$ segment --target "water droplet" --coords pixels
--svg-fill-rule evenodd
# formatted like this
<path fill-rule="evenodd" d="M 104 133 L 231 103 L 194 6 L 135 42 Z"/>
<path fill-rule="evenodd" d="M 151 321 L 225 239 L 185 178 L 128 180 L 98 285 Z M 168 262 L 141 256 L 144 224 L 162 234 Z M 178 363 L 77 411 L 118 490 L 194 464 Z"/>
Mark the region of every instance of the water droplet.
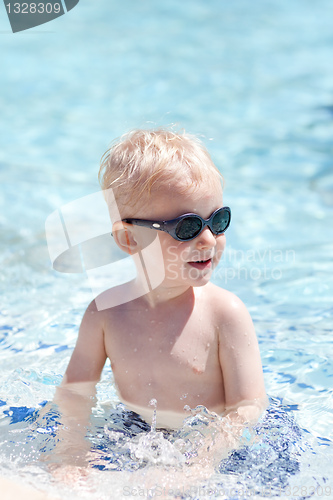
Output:
<path fill-rule="evenodd" d="M 134 348 L 134 352 L 137 352 L 137 348 Z"/>

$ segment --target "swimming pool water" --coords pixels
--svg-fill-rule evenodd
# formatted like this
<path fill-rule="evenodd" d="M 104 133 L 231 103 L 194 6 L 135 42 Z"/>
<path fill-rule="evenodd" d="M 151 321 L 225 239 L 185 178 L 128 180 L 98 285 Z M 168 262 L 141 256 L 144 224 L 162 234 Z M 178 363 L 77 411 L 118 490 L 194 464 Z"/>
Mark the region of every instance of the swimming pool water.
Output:
<path fill-rule="evenodd" d="M 96 4 L 81 1 L 75 10 L 43 27 L 14 35 L 8 32 L 6 16 L 0 16 L 2 54 L 0 138 L 0 225 L 1 298 L 0 321 L 0 472 L 53 488 L 40 460 L 40 448 L 52 445 L 52 428 L 57 420 L 56 413 L 37 430 L 35 423 L 38 410 L 53 397 L 74 346 L 82 313 L 92 297 L 86 275 L 64 275 L 51 270 L 43 226 L 49 214 L 64 204 L 97 191 L 98 161 L 112 139 L 132 127 L 175 123 L 189 131 L 200 134 L 225 178 L 224 202 L 233 209 L 233 222 L 228 232 L 226 253 L 214 277 L 214 282 L 233 291 L 246 303 L 254 320 L 260 344 L 267 392 L 273 400 L 258 429 L 258 441 L 245 446 L 220 464 L 213 478 L 203 481 L 192 496 L 209 497 L 208 487 L 229 488 L 226 498 L 231 498 L 231 485 L 245 484 L 258 496 L 267 497 L 269 484 L 275 496 L 296 497 L 319 496 L 320 488 L 331 487 L 333 423 L 332 261 L 333 177 L 332 170 L 333 94 L 333 38 L 331 25 L 333 6 L 329 0 L 296 0 L 289 4 L 275 0 L 254 2 L 194 1 L 155 3 L 150 0 L 117 4 L 101 0 Z M 99 403 L 94 412 L 95 433 L 108 450 L 103 459 L 111 476 L 100 485 L 98 468 L 93 478 L 96 498 L 109 498 L 111 483 L 119 496 L 130 482 L 132 461 L 149 484 L 149 466 L 143 466 L 138 458 L 129 457 L 129 440 L 118 444 L 123 453 L 110 440 L 110 432 L 124 431 L 115 389 L 109 384 L 110 368 L 106 367 L 98 391 Z M 63 494 L 71 498 L 94 494 L 83 487 Z M 110 465 L 115 457 L 120 460 L 118 480 Z"/>

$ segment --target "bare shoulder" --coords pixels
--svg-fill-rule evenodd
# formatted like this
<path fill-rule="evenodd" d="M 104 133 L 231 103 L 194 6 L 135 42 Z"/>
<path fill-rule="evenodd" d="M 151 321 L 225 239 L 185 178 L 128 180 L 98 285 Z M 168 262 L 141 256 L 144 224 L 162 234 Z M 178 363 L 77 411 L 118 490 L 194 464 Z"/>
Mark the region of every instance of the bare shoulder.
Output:
<path fill-rule="evenodd" d="M 109 316 L 111 310 L 117 307 L 130 302 L 137 297 L 143 294 L 135 288 L 134 282 L 132 281 L 111 288 L 106 290 L 97 296 L 94 301 L 93 301 L 97 311 L 101 313 L 100 316 L 107 315 Z"/>
<path fill-rule="evenodd" d="M 217 318 L 224 319 L 229 321 L 238 320 L 244 315 L 248 318 L 249 314 L 245 305 L 240 298 L 233 293 L 218 286 L 211 283 L 209 283 L 209 289 L 207 286 L 206 296 L 208 299 L 210 304 L 210 308 L 212 312 Z"/>
<path fill-rule="evenodd" d="M 105 311 L 99 310 L 95 299 L 90 302 L 90 303 L 86 309 L 86 310 L 83 316 L 81 324 L 81 328 L 85 326 L 94 327 L 95 330 L 97 326 L 98 327 L 103 328 L 104 319 L 105 313 Z"/>
<path fill-rule="evenodd" d="M 255 339 L 256 336 L 251 316 L 242 300 L 233 293 L 227 290 L 221 288 L 213 284 L 207 290 L 208 306 L 215 325 L 218 331 L 220 340 L 228 341 L 231 337 L 233 341 L 237 343 L 237 339 L 243 343 L 245 338 Z"/>

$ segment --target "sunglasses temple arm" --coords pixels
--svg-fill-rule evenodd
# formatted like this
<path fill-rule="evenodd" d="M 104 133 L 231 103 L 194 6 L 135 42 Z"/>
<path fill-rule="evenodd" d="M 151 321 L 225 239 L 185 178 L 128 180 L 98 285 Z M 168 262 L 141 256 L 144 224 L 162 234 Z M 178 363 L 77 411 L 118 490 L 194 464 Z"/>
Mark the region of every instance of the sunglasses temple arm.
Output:
<path fill-rule="evenodd" d="M 131 219 L 124 219 L 123 222 L 148 228 L 152 229 L 165 231 L 165 223 L 163 222 L 159 222 L 151 220 Z"/>

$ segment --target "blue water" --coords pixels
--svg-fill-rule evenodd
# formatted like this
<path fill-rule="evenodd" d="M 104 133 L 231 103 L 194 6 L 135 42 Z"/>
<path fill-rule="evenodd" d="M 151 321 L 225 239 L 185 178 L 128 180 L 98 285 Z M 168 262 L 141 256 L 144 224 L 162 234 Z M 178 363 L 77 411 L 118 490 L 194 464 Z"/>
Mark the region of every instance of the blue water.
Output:
<path fill-rule="evenodd" d="M 330 0 L 281 2 L 277 0 L 251 2 L 191 1 L 158 3 L 151 0 L 114 2 L 80 2 L 76 8 L 64 16 L 38 28 L 12 35 L 3 5 L 0 5 L 1 74 L 0 81 L 0 189 L 0 268 L 1 305 L 0 312 L 0 471 L 51 487 L 38 457 L 43 446 L 52 446 L 52 425 L 44 424 L 51 432 L 38 433 L 34 424 L 39 409 L 52 398 L 73 350 L 82 313 L 92 297 L 86 275 L 63 275 L 51 269 L 44 231 L 45 221 L 49 214 L 64 204 L 97 191 L 98 161 L 113 139 L 132 127 L 175 124 L 201 136 L 225 178 L 224 202 L 232 208 L 233 220 L 227 236 L 227 250 L 213 281 L 239 295 L 251 311 L 259 338 L 267 392 L 273 399 L 261 425 L 257 444 L 248 444 L 219 465 L 213 483 L 203 482 L 200 498 L 209 497 L 208 487 L 246 483 L 257 496 L 269 496 L 267 488 L 273 484 L 274 496 L 296 497 L 319 496 L 317 487 L 331 487 L 333 424 L 332 260 L 333 184 L 332 162 L 333 102 L 333 5 Z M 104 425 L 110 426 L 118 401 L 107 365 L 98 389 L 99 402 L 94 412 L 95 424 L 105 439 Z M 121 491 L 131 473 L 120 453 L 120 479 L 109 480 Z M 95 498 L 109 498 L 106 488 L 99 484 Z M 72 490 L 68 499 L 80 494 Z M 232 498 L 244 498 L 239 491 Z"/>

